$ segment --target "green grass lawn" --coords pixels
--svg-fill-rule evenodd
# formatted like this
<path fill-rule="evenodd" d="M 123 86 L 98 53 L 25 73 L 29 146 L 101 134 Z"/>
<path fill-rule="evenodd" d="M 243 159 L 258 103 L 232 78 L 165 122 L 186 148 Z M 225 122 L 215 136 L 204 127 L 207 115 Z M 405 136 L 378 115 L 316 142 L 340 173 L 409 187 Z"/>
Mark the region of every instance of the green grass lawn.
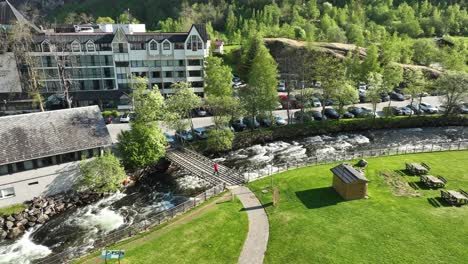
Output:
<path fill-rule="evenodd" d="M 270 223 L 270 236 L 265 263 L 468 263 L 468 206 L 452 207 L 444 205 L 439 198 L 440 190 L 429 190 L 418 184 L 419 178 L 415 177 L 398 175 L 396 180 L 405 181 L 404 185 L 414 193 L 406 183 L 414 184 L 420 197 L 395 196 L 390 187 L 378 171 L 388 171 L 403 170 L 406 162 L 425 162 L 432 167 L 431 174 L 444 176 L 448 181 L 446 189 L 468 189 L 468 151 L 406 155 L 369 159 L 369 165 L 366 171 L 366 177 L 370 180 L 368 192 L 369 199 L 350 201 L 343 201 L 331 187 L 332 177 L 330 170 L 333 164 L 304 168 L 286 172 L 274 176 L 274 183 L 279 189 L 279 206 L 275 207 L 271 206 L 272 196 L 271 192 L 264 194 L 260 191 L 270 185 L 270 178 L 248 184 L 266 207 Z"/>
<path fill-rule="evenodd" d="M 213 205 L 209 205 L 203 206 L 190 213 L 179 221 L 177 220 L 172 224 L 149 233 L 143 237 L 126 242 L 106 249 L 116 249 L 125 250 L 125 258 L 121 263 L 141 264 L 154 263 L 237 263 L 240 253 L 248 231 L 248 220 L 245 211 L 241 210 L 243 207 L 239 200 L 232 202 L 228 199 L 221 199 Z M 90 259 L 89 257 L 75 263 L 104 263 L 96 258 Z M 108 261 L 108 263 L 117 263 L 117 261 Z"/>
<path fill-rule="evenodd" d="M 9 206 L 0 208 L 0 216 L 5 215 L 10 215 L 16 213 L 18 213 L 25 209 L 27 206 L 23 204 L 17 204 Z"/>

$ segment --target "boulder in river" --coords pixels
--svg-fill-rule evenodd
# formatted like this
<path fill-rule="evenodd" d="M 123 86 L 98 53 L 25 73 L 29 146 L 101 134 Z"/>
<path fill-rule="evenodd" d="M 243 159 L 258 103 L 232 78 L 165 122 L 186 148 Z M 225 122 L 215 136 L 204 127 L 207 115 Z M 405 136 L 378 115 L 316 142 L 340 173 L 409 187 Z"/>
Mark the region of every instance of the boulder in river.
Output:
<path fill-rule="evenodd" d="M 14 239 L 21 235 L 24 232 L 18 227 L 17 227 L 10 229 L 8 232 L 7 237 L 10 239 Z"/>

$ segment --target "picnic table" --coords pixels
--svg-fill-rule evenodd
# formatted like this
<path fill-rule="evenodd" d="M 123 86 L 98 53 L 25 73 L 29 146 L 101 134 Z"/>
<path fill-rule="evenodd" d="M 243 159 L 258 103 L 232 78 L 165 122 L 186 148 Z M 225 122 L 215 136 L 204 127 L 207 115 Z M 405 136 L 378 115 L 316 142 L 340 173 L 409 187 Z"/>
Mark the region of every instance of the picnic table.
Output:
<path fill-rule="evenodd" d="M 417 163 L 406 163 L 406 169 L 414 175 L 420 175 L 425 174 L 430 170 L 429 166 L 424 163 L 421 164 Z"/>
<path fill-rule="evenodd" d="M 444 187 L 447 181 L 442 177 L 441 176 L 437 177 L 430 175 L 422 175 L 421 177 L 421 181 L 427 185 L 429 187 L 434 187 L 439 188 Z"/>
<path fill-rule="evenodd" d="M 468 193 L 462 190 L 458 191 L 452 190 L 446 190 L 448 191 L 441 190 L 441 193 L 442 197 L 450 203 L 454 205 L 459 205 L 468 204 Z"/>

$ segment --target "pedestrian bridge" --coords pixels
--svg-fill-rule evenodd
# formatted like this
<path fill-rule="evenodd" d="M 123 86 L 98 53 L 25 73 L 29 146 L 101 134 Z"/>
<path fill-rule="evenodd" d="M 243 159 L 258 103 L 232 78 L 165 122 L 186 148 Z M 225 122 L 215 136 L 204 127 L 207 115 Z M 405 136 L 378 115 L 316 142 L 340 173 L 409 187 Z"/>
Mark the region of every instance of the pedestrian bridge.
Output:
<path fill-rule="evenodd" d="M 167 151 L 166 158 L 179 167 L 189 172 L 194 175 L 203 179 L 210 183 L 215 185 L 220 183 L 224 183 L 229 186 L 238 185 L 243 184 L 245 180 L 243 176 L 236 171 L 225 166 L 218 164 L 218 174 L 214 174 L 214 166 L 215 162 L 208 158 L 194 151 L 184 148 L 175 148 Z"/>

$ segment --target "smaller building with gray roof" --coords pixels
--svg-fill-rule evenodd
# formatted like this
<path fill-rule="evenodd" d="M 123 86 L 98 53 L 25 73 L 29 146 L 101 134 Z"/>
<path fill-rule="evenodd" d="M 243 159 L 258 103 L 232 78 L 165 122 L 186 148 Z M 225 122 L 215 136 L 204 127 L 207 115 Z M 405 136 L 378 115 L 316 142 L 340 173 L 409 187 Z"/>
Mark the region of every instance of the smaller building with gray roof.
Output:
<path fill-rule="evenodd" d="M 368 179 L 365 177 L 363 172 L 357 170 L 352 166 L 348 164 L 341 164 L 330 169 L 333 174 L 333 188 L 346 200 L 361 199 L 367 197 L 367 191 Z"/>
<path fill-rule="evenodd" d="M 90 158 L 101 155 L 103 151 L 111 146 L 112 141 L 98 106 L 85 107 L 68 109 L 11 116 L 0 117 L 0 141 L 2 145 L 0 149 L 0 206 L 20 203 L 38 196 L 45 196 L 64 191 L 72 187 L 80 175 L 78 164 L 80 160 Z"/>

